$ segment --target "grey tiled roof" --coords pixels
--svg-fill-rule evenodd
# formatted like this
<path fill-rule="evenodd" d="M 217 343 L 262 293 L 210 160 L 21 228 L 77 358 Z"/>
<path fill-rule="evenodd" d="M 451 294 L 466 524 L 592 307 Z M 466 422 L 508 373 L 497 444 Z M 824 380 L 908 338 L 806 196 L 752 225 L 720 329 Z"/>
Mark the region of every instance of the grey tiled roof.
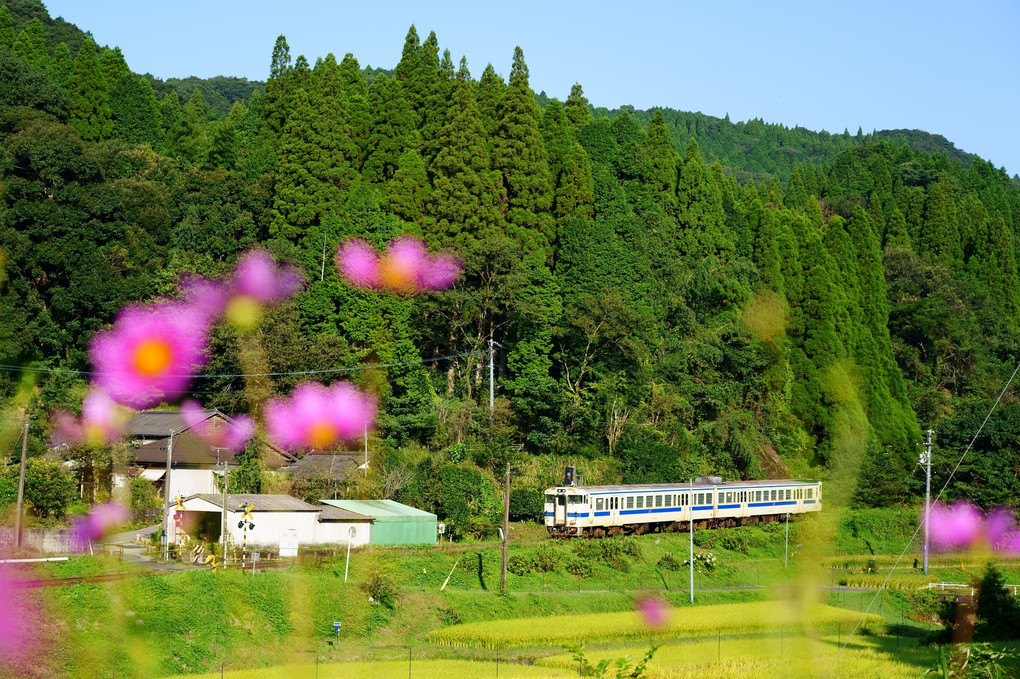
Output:
<path fill-rule="evenodd" d="M 287 511 L 298 511 L 319 512 L 321 508 L 288 495 L 248 494 L 228 494 L 227 499 L 227 505 L 228 511 L 235 511 L 242 506 L 254 505 L 251 511 L 258 512 Z M 222 494 L 196 494 L 186 499 L 198 498 L 222 507 L 223 498 Z"/>

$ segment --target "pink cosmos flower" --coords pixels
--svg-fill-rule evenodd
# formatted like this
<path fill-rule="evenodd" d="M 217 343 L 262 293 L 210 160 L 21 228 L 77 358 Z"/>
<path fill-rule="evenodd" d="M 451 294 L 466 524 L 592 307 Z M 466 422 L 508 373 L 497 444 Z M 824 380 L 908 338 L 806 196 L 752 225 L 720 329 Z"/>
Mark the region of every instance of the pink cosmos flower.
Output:
<path fill-rule="evenodd" d="M 232 293 L 249 297 L 262 304 L 273 302 L 291 297 L 302 287 L 302 276 L 297 268 L 286 265 L 278 265 L 270 253 L 264 250 L 254 250 L 248 252 L 239 259 L 236 265 L 232 282 Z"/>
<path fill-rule="evenodd" d="M 649 597 L 642 600 L 638 606 L 645 624 L 653 628 L 657 628 L 665 626 L 668 620 L 668 608 L 667 604 L 657 597 Z"/>
<path fill-rule="evenodd" d="M 188 304 L 205 314 L 211 322 L 217 320 L 224 312 L 230 300 L 230 291 L 227 286 L 220 282 L 197 276 L 188 275 L 181 278 L 178 285 L 179 291 Z"/>
<path fill-rule="evenodd" d="M 0 659 L 10 661 L 24 654 L 27 649 L 29 639 L 28 628 L 28 622 L 24 602 L 19 600 L 17 583 L 4 568 L 0 568 L 0 629 Z"/>
<path fill-rule="evenodd" d="M 110 534 L 120 525 L 127 522 L 129 518 L 129 512 L 124 506 L 111 501 L 111 502 L 95 505 L 90 513 L 76 522 L 71 534 L 71 548 L 77 551 L 86 551 L 90 542 L 95 542 Z"/>
<path fill-rule="evenodd" d="M 377 252 L 367 243 L 359 239 L 350 239 L 337 250 L 336 257 L 338 269 L 343 277 L 353 286 L 368 289 L 374 289 L 380 287 L 381 283 L 380 258 Z"/>
<path fill-rule="evenodd" d="M 202 310 L 194 306 L 178 302 L 162 302 L 151 306 L 129 306 L 120 313 L 113 328 L 96 335 L 91 344 L 90 355 L 96 374 L 95 381 L 115 402 L 137 409 L 143 409 L 180 396 L 187 387 L 193 374 L 205 364 L 208 340 L 209 320 Z"/>
<path fill-rule="evenodd" d="M 365 241 L 353 239 L 346 242 L 337 250 L 337 262 L 340 273 L 351 285 L 365 289 L 384 289 L 394 292 L 411 294 L 427 290 L 438 290 L 448 288 L 462 272 L 460 261 L 451 255 L 443 254 L 430 257 L 424 243 L 418 238 L 406 236 L 394 240 L 381 258 Z"/>
<path fill-rule="evenodd" d="M 245 415 L 234 416 L 224 423 L 210 419 L 198 402 L 194 400 L 188 400 L 181 404 L 181 416 L 188 427 L 214 447 L 228 449 L 235 452 L 241 452 L 255 433 L 255 425 L 253 420 Z"/>
<path fill-rule="evenodd" d="M 54 412 L 51 439 L 54 445 L 89 443 L 95 445 L 109 445 L 121 438 L 124 433 L 129 415 L 122 409 L 102 390 L 94 389 L 84 398 L 82 406 L 82 414 L 80 418 L 66 410 L 58 410 Z"/>
<path fill-rule="evenodd" d="M 275 399 L 267 404 L 264 411 L 266 426 L 271 438 L 287 450 L 308 449 L 328 449 L 341 441 L 357 440 L 373 424 L 376 408 L 374 400 L 358 390 L 352 384 L 340 382 L 328 388 L 318 383 L 304 383 L 295 388 L 289 399 Z"/>
<path fill-rule="evenodd" d="M 1001 508 L 993 511 L 986 517 L 974 504 L 962 499 L 950 507 L 937 503 L 930 507 L 929 525 L 931 540 L 935 548 L 944 550 L 965 549 L 982 542 L 997 550 L 1008 551 L 1020 551 L 1020 532 L 1013 530 L 1014 519 L 1009 509 Z M 920 519 L 924 521 L 924 513 L 922 508 Z"/>
<path fill-rule="evenodd" d="M 464 269 L 459 260 L 451 255 L 440 255 L 433 258 L 424 268 L 419 278 L 422 287 L 431 290 L 441 290 L 451 287 Z"/>

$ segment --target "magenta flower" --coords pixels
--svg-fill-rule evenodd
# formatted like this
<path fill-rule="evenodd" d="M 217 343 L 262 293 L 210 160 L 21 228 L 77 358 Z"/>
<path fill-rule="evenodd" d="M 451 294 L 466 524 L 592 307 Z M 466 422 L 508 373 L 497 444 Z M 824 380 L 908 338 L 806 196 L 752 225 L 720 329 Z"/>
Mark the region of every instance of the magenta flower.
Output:
<path fill-rule="evenodd" d="M 993 511 L 986 517 L 974 504 L 962 499 L 950 507 L 937 503 L 930 507 L 929 527 L 931 540 L 935 548 L 943 550 L 966 549 L 982 542 L 997 550 L 1006 551 L 1020 551 L 1020 535 L 1013 529 L 1014 519 L 1009 509 L 1001 508 Z M 924 520 L 923 509 L 920 518 Z"/>
<path fill-rule="evenodd" d="M 433 258 L 424 268 L 419 278 L 422 287 L 431 290 L 441 290 L 451 287 L 463 270 L 459 260 L 450 255 L 440 255 Z"/>
<path fill-rule="evenodd" d="M 639 604 L 639 609 L 642 615 L 643 621 L 650 627 L 657 628 L 665 626 L 668 620 L 668 613 L 669 609 L 666 603 L 656 597 L 649 597 L 642 600 Z"/>
<path fill-rule="evenodd" d="M 245 415 L 235 416 L 224 422 L 209 418 L 198 402 L 193 400 L 188 400 L 181 404 L 181 416 L 188 427 L 215 448 L 222 448 L 237 452 L 242 451 L 255 432 L 255 425 L 253 420 Z"/>
<path fill-rule="evenodd" d="M 111 502 L 95 505 L 90 513 L 76 522 L 72 530 L 71 539 L 71 548 L 76 551 L 85 551 L 88 547 L 89 543 L 98 541 L 110 534 L 118 527 L 129 520 L 129 512 L 124 506 L 111 501 Z"/>
<path fill-rule="evenodd" d="M 356 239 L 349 240 L 337 250 L 338 269 L 345 280 L 353 286 L 365 289 L 375 289 L 380 288 L 399 293 L 411 294 L 427 290 L 440 290 L 451 286 L 462 270 L 459 260 L 451 255 L 443 254 L 430 257 L 424 243 L 418 238 L 407 236 L 394 240 L 381 258 L 366 242 Z"/>
<path fill-rule="evenodd" d="M 197 276 L 188 275 L 181 278 L 177 287 L 185 301 L 190 305 L 206 315 L 210 322 L 216 321 L 224 312 L 230 300 L 230 291 L 227 286 L 220 282 Z"/>
<path fill-rule="evenodd" d="M 179 397 L 188 386 L 191 378 L 206 362 L 205 353 L 208 341 L 209 320 L 203 311 L 193 306 L 177 302 L 164 302 L 149 306 L 130 306 L 120 313 L 113 328 L 95 335 L 90 348 L 90 356 L 96 371 L 95 382 L 116 402 L 138 410 Z"/>
<path fill-rule="evenodd" d="M 85 398 L 82 405 L 82 414 L 80 418 L 66 410 L 58 410 L 54 412 L 51 439 L 54 445 L 66 444 L 71 445 L 86 443 L 97 445 L 109 445 L 121 438 L 124 433 L 128 419 L 128 414 L 118 407 L 116 403 L 102 390 L 93 389 Z"/>
<path fill-rule="evenodd" d="M 0 567 L 0 656 L 0 658 L 8 662 L 23 655 L 27 649 L 29 638 L 29 621 L 25 605 L 18 595 L 18 587 L 16 581 L 8 574 L 4 568 Z"/>
<path fill-rule="evenodd" d="M 380 288 L 381 282 L 380 257 L 376 251 L 367 243 L 359 239 L 353 239 L 348 241 L 337 250 L 336 257 L 338 269 L 343 277 L 353 286 L 368 289 Z"/>
<path fill-rule="evenodd" d="M 296 387 L 288 400 L 275 399 L 267 404 L 264 411 L 267 430 L 273 440 L 287 450 L 308 449 L 326 450 L 342 441 L 358 440 L 373 423 L 376 407 L 375 401 L 348 383 L 340 382 L 329 388 L 317 383 L 305 383 Z"/>
<path fill-rule="evenodd" d="M 303 281 L 299 269 L 286 265 L 277 265 L 270 253 L 263 250 L 254 250 L 248 252 L 239 259 L 235 268 L 232 284 L 232 291 L 237 294 L 249 297 L 262 304 L 278 301 L 291 297 L 301 288 Z"/>

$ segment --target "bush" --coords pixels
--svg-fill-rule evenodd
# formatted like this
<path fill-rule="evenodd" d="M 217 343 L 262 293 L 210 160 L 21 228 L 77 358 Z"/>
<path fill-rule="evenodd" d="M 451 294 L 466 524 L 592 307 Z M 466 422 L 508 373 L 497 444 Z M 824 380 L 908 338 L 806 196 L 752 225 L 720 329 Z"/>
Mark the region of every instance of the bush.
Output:
<path fill-rule="evenodd" d="M 534 558 L 535 563 L 534 568 L 537 572 L 543 573 L 555 571 L 559 566 L 560 558 L 556 551 L 549 545 L 543 545 L 536 550 Z"/>
<path fill-rule="evenodd" d="M 75 497 L 76 484 L 74 478 L 63 465 L 34 458 L 27 460 L 24 493 L 25 499 L 31 506 L 35 515 L 41 518 L 62 518 L 66 513 L 68 506 Z M 18 480 L 21 465 L 13 464 L 3 470 L 0 485 L 0 504 L 16 501 Z"/>
<path fill-rule="evenodd" d="M 542 491 L 529 488 L 513 488 L 510 492 L 509 517 L 511 521 L 533 521 L 537 523 L 542 523 L 544 519 L 544 500 Z"/>
<path fill-rule="evenodd" d="M 573 575 L 583 578 L 592 577 L 595 573 L 595 565 L 589 560 L 575 556 L 566 564 L 566 570 Z"/>
<path fill-rule="evenodd" d="M 140 478 L 136 478 L 131 481 L 130 487 L 131 493 L 131 509 L 156 509 L 162 507 L 162 502 L 154 485 L 146 479 Z"/>
<path fill-rule="evenodd" d="M 662 568 L 669 571 L 678 571 L 683 567 L 684 563 L 681 559 L 672 553 L 666 553 L 658 560 L 657 565 Z"/>
<path fill-rule="evenodd" d="M 534 558 L 529 555 L 519 554 L 510 555 L 507 562 L 507 570 L 511 573 L 518 576 L 523 576 L 531 573 L 536 570 L 536 562 Z"/>
<path fill-rule="evenodd" d="M 375 566 L 361 586 L 374 602 L 381 604 L 391 609 L 395 607 L 395 602 L 400 590 L 399 582 L 394 572 L 389 567 Z"/>
<path fill-rule="evenodd" d="M 574 541 L 573 548 L 575 559 L 589 563 L 594 567 L 598 565 L 604 565 L 622 572 L 629 572 L 631 559 L 640 558 L 640 549 L 634 540 L 623 540 L 606 539 L 602 540 L 592 540 Z"/>

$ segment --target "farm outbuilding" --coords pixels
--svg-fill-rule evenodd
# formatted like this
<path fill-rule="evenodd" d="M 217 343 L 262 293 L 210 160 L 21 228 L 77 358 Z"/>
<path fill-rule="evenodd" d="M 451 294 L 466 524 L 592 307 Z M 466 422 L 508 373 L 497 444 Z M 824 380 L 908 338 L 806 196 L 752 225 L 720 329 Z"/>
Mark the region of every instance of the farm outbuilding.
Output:
<path fill-rule="evenodd" d="M 316 536 L 319 513 L 322 507 L 311 505 L 289 495 L 230 494 L 227 498 L 227 528 L 229 540 L 238 545 L 245 539 L 244 530 L 238 526 L 244 515 L 243 509 L 251 506 L 250 515 L 255 527 L 247 531 L 246 542 L 250 546 L 284 550 L 302 545 L 319 544 Z M 192 495 L 183 501 L 184 513 L 182 519 L 183 527 L 193 539 L 204 537 L 213 542 L 219 541 L 221 531 L 223 498 L 222 494 L 203 494 Z M 173 526 L 170 531 L 176 531 L 177 526 Z"/>
<path fill-rule="evenodd" d="M 434 514 L 390 500 L 321 500 L 325 504 L 372 519 L 371 531 L 369 544 L 382 546 L 393 545 L 437 544 L 437 518 Z"/>

